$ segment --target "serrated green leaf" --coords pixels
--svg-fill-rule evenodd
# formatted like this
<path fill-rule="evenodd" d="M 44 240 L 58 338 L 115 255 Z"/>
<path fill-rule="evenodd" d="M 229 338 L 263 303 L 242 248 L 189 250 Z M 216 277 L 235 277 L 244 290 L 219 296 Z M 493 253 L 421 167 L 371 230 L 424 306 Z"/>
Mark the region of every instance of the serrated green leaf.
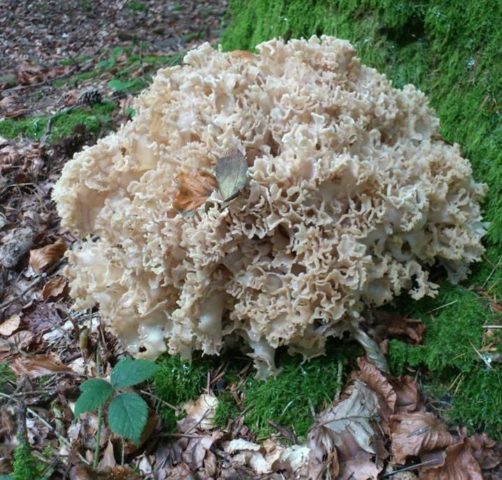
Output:
<path fill-rule="evenodd" d="M 248 170 L 247 162 L 245 157 L 240 151 L 234 151 L 228 155 L 219 159 L 218 160 L 215 169 L 215 176 L 218 182 L 218 188 L 225 202 L 228 201 L 236 197 L 246 185 L 248 180 L 247 174 Z"/>
<path fill-rule="evenodd" d="M 136 385 L 152 377 L 160 368 L 153 362 L 146 360 L 127 358 L 118 362 L 112 370 L 111 375 L 111 384 L 115 387 L 120 388 L 132 386 Z"/>
<path fill-rule="evenodd" d="M 139 444 L 142 432 L 146 424 L 148 413 L 148 406 L 141 396 L 135 393 L 124 393 L 116 396 L 109 405 L 108 412 L 108 424 L 113 432 L 131 440 L 135 443 Z"/>
<path fill-rule="evenodd" d="M 96 411 L 98 408 L 103 406 L 113 393 L 113 389 L 109 382 L 101 379 L 89 379 L 80 385 L 81 394 L 77 400 L 75 407 L 75 416 L 78 416 L 83 413 L 87 412 Z"/>

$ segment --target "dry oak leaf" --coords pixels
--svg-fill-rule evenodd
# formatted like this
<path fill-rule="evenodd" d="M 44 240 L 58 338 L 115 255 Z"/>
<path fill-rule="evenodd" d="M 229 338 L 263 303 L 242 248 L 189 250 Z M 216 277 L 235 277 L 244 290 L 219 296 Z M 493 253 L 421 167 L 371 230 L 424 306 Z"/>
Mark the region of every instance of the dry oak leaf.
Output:
<path fill-rule="evenodd" d="M 386 375 L 379 370 L 375 365 L 371 363 L 364 357 L 361 357 L 357 360 L 360 371 L 353 373 L 353 377 L 360 379 L 382 399 L 387 407 L 390 411 L 390 413 L 394 413 L 395 407 L 397 400 L 397 395 L 392 385 Z"/>
<path fill-rule="evenodd" d="M 47 282 L 45 284 L 42 290 L 42 297 L 44 301 L 45 301 L 51 298 L 55 298 L 61 295 L 64 291 L 67 285 L 67 279 L 61 276 L 56 276 L 51 279 Z"/>
<path fill-rule="evenodd" d="M 60 260 L 66 250 L 66 244 L 62 239 L 58 239 L 55 243 L 47 245 L 41 248 L 32 250 L 30 252 L 30 257 L 29 264 L 36 273 L 40 273 L 46 270 Z"/>
<path fill-rule="evenodd" d="M 444 461 L 441 465 L 430 468 L 426 468 L 421 471 L 419 476 L 420 480 L 483 480 L 481 469 L 472 452 L 468 439 L 464 438 L 459 442 L 448 446 L 444 453 Z"/>
<path fill-rule="evenodd" d="M 347 390 L 348 397 L 341 401 L 336 405 L 321 413 L 315 425 L 308 434 L 308 445 L 311 450 L 310 467 L 312 472 L 310 478 L 316 478 L 312 473 L 322 471 L 327 463 L 322 461 L 326 458 L 330 460 L 329 468 L 336 474 L 339 468 L 343 478 L 347 478 L 358 469 L 357 462 L 358 456 L 366 466 L 368 456 L 364 454 L 376 455 L 375 444 L 376 433 L 374 429 L 374 423 L 379 417 L 379 403 L 377 395 L 362 381 L 357 378 Z M 379 468 L 374 468 L 375 476 L 366 478 L 377 478 Z M 338 451 L 337 455 L 332 455 L 333 451 Z M 369 471 L 365 465 L 364 470 Z"/>
<path fill-rule="evenodd" d="M 173 207 L 184 212 L 193 210 L 204 204 L 217 185 L 215 178 L 207 172 L 200 171 L 192 174 L 182 172 L 177 176 L 178 188 L 175 198 L 173 202 Z"/>
<path fill-rule="evenodd" d="M 74 373 L 71 368 L 63 364 L 57 356 L 52 354 L 47 355 L 41 354 L 42 355 L 24 356 L 20 356 L 16 358 L 11 362 L 10 367 L 16 375 L 26 375 L 31 378 L 36 378 L 41 376 L 59 373 Z"/>
<path fill-rule="evenodd" d="M 13 315 L 0 324 L 0 335 L 7 336 L 9 336 L 13 333 L 18 329 L 21 321 L 21 317 L 18 315 Z"/>
<path fill-rule="evenodd" d="M 481 434 L 477 433 L 468 438 L 470 444 L 474 455 L 483 470 L 493 469 L 499 465 L 502 461 L 502 444 L 496 442 L 484 433 Z"/>
<path fill-rule="evenodd" d="M 408 376 L 404 376 L 397 378 L 392 378 L 390 381 L 396 393 L 396 397 L 395 413 L 410 413 L 416 411 L 420 402 L 419 390 L 415 380 Z"/>
<path fill-rule="evenodd" d="M 412 343 L 417 344 L 421 343 L 425 330 L 425 326 L 421 320 L 411 319 L 396 313 L 383 311 L 376 313 L 378 322 L 377 331 L 378 336 L 385 338 L 389 336 L 392 337 L 404 337 L 409 339 Z"/>
<path fill-rule="evenodd" d="M 408 413 L 392 415 L 390 419 L 391 437 L 392 445 L 391 445 L 394 462 L 398 464 L 404 464 L 408 456 L 418 456 L 423 453 L 437 449 L 446 447 L 453 444 L 458 440 L 448 432 L 445 425 L 437 418 L 433 415 L 427 412 L 416 412 L 412 413 Z"/>

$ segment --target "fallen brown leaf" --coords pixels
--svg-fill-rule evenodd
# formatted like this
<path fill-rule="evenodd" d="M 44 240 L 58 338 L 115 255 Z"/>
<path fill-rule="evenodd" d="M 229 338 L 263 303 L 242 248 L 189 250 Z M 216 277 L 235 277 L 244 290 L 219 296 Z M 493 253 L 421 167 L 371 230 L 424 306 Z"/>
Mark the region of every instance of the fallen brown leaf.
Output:
<path fill-rule="evenodd" d="M 201 171 L 193 174 L 181 173 L 177 176 L 178 188 L 173 204 L 173 207 L 184 212 L 196 209 L 205 202 L 217 185 L 215 178 L 209 173 Z"/>
<path fill-rule="evenodd" d="M 473 451 L 473 454 L 483 470 L 493 469 L 502 463 L 502 446 L 487 436 L 486 433 L 481 434 L 477 433 L 468 438 L 468 440 Z"/>
<path fill-rule="evenodd" d="M 62 239 L 58 239 L 55 243 L 36 249 L 30 251 L 30 258 L 29 263 L 30 265 L 36 273 L 40 273 L 44 271 L 61 259 L 66 250 L 66 244 Z"/>
<path fill-rule="evenodd" d="M 45 301 L 51 298 L 55 298 L 62 295 L 67 285 L 67 279 L 61 276 L 56 276 L 47 281 L 44 286 L 42 290 L 42 297 L 44 301 Z"/>
<path fill-rule="evenodd" d="M 378 320 L 377 333 L 378 337 L 382 338 L 391 337 L 405 337 L 415 344 L 421 343 L 425 330 L 425 326 L 422 321 L 408 318 L 397 313 L 391 312 L 379 311 L 377 314 L 377 322 Z"/>
<path fill-rule="evenodd" d="M 322 471 L 324 467 L 322 463 L 324 458 L 329 457 L 335 447 L 339 454 L 330 460 L 337 459 L 337 465 L 332 464 L 331 468 L 335 470 L 339 468 L 343 478 L 349 478 L 351 474 L 356 475 L 357 471 L 362 465 L 358 465 L 357 458 L 366 465 L 368 456 L 362 453 L 368 453 L 370 457 L 377 454 L 375 447 L 377 434 L 374 423 L 379 417 L 379 401 L 377 395 L 364 383 L 357 378 L 346 392 L 347 397 L 336 405 L 322 413 L 308 435 L 308 445 L 311 449 L 310 467 L 312 471 Z M 380 469 L 374 468 L 378 475 Z M 365 465 L 364 470 L 368 471 Z"/>
<path fill-rule="evenodd" d="M 102 471 L 108 468 L 114 468 L 117 464 L 115 459 L 114 450 L 113 444 L 109 438 L 106 448 L 104 449 L 102 457 L 98 465 L 98 470 Z"/>
<path fill-rule="evenodd" d="M 397 395 L 387 376 L 378 369 L 375 365 L 371 363 L 364 357 L 360 357 L 357 362 L 358 362 L 359 371 L 353 373 L 353 378 L 357 378 L 361 380 L 381 398 L 383 402 L 382 408 L 385 406 L 384 412 L 388 412 L 386 416 L 394 413 L 397 400 Z"/>
<path fill-rule="evenodd" d="M 468 439 L 464 438 L 459 442 L 448 446 L 445 451 L 443 464 L 431 468 L 425 467 L 421 470 L 419 479 L 424 480 L 483 480 L 481 469 L 477 461 L 473 455 Z"/>
<path fill-rule="evenodd" d="M 9 336 L 13 333 L 18 329 L 21 321 L 21 317 L 18 315 L 13 315 L 0 324 L 0 335 L 7 336 Z"/>
<path fill-rule="evenodd" d="M 40 354 L 42 355 L 24 356 L 18 356 L 11 362 L 10 367 L 16 375 L 26 375 L 31 378 L 35 378 L 56 373 L 74 373 L 69 367 L 65 365 L 53 354 L 46 355 Z"/>
<path fill-rule="evenodd" d="M 430 413 L 426 412 L 416 412 L 412 413 L 408 413 L 392 415 L 390 419 L 391 437 L 392 445 L 391 445 L 394 462 L 398 464 L 404 464 L 408 456 L 418 456 L 423 453 L 449 446 L 457 441 L 447 430 L 445 425 L 440 420 Z"/>
<path fill-rule="evenodd" d="M 420 402 L 420 397 L 418 387 L 415 381 L 410 376 L 404 376 L 397 378 L 392 378 L 390 381 L 396 393 L 395 413 L 410 413 L 417 410 Z"/>

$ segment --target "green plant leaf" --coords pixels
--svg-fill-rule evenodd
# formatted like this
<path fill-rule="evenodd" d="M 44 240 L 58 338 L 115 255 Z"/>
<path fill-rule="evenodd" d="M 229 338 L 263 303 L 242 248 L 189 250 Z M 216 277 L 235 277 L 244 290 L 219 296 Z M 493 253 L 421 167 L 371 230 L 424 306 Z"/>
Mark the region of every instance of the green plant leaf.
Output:
<path fill-rule="evenodd" d="M 89 379 L 80 385 L 81 394 L 77 400 L 75 407 L 75 416 L 78 416 L 83 413 L 97 410 L 98 408 L 103 406 L 113 393 L 113 389 L 109 382 L 101 379 Z"/>
<path fill-rule="evenodd" d="M 236 150 L 230 153 L 226 156 L 218 159 L 215 169 L 215 176 L 218 182 L 218 187 L 224 201 L 229 201 L 236 197 L 246 185 L 248 180 L 247 174 L 248 168 L 246 159 L 242 153 Z"/>
<path fill-rule="evenodd" d="M 141 396 L 136 393 L 129 392 L 117 395 L 110 404 L 108 410 L 108 424 L 113 432 L 131 440 L 138 445 L 141 435 L 146 423 L 148 414 L 148 406 Z"/>
<path fill-rule="evenodd" d="M 160 368 L 153 362 L 146 360 L 126 358 L 118 362 L 112 370 L 111 375 L 111 384 L 117 388 L 127 387 L 136 385 L 152 377 Z"/>

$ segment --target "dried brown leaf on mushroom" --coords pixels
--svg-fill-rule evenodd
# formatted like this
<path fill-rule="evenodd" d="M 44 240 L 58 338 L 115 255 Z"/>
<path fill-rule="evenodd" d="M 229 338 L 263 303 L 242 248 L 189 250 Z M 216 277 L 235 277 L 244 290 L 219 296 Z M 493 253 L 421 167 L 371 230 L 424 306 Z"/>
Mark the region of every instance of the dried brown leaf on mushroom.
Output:
<path fill-rule="evenodd" d="M 390 419 L 392 449 L 393 461 L 398 464 L 403 464 L 408 457 L 415 456 L 454 444 L 457 440 L 454 436 L 449 433 L 444 423 L 432 414 L 427 412 L 416 412 L 392 415 Z"/>
<path fill-rule="evenodd" d="M 43 355 L 45 354 L 38 354 L 40 355 L 26 356 L 18 356 L 11 362 L 10 367 L 16 375 L 26 375 L 31 378 L 35 378 L 56 373 L 74 373 L 68 366 L 64 365 L 58 357 L 54 354 Z"/>
<path fill-rule="evenodd" d="M 479 464 L 474 456 L 468 439 L 464 438 L 456 443 L 449 445 L 443 453 L 442 458 L 443 460 L 441 464 L 430 468 L 425 466 L 421 469 L 419 478 L 422 480 L 483 480 L 483 476 Z"/>
<path fill-rule="evenodd" d="M 40 273 L 52 266 L 61 259 L 66 250 L 66 244 L 62 239 L 58 239 L 57 241 L 38 249 L 31 250 L 29 263 L 30 265 L 36 273 Z"/>
<path fill-rule="evenodd" d="M 225 201 L 230 201 L 238 195 L 246 185 L 248 180 L 248 174 L 247 176 L 248 166 L 245 156 L 239 151 L 235 150 L 218 159 L 215 169 L 215 176 L 217 180 L 219 191 Z"/>
<path fill-rule="evenodd" d="M 215 178 L 207 172 L 200 171 L 195 173 L 186 173 L 182 172 L 177 176 L 178 190 L 174 199 L 173 204 L 174 208 L 183 212 L 194 210 L 206 202 L 207 198 L 210 196 L 217 184 Z"/>

